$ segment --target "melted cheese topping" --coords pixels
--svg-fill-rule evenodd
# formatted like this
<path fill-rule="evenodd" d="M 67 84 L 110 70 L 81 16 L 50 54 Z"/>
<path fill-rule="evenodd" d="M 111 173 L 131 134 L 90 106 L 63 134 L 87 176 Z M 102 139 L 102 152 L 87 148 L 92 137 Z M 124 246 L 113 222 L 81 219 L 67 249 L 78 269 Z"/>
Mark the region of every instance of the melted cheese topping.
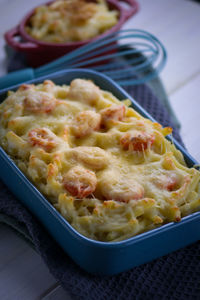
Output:
<path fill-rule="evenodd" d="M 79 79 L 74 79 L 69 86 L 57 86 L 52 81 L 46 80 L 43 84 L 35 85 L 23 85 L 15 92 L 9 92 L 7 98 L 0 106 L 0 137 L 1 145 L 26 175 L 60 212 L 76 230 L 90 238 L 102 241 L 116 241 L 128 238 L 171 221 L 180 221 L 181 217 L 199 209 L 200 205 L 200 173 L 196 169 L 187 167 L 181 153 L 164 136 L 171 133 L 171 127 L 164 128 L 160 125 L 142 117 L 133 109 L 129 107 L 130 100 L 119 101 L 111 93 L 101 90 L 91 81 Z"/>
<path fill-rule="evenodd" d="M 27 33 L 36 39 L 47 42 L 60 43 L 81 41 L 93 38 L 101 34 L 115 25 L 118 20 L 118 13 L 115 9 L 110 11 L 105 0 L 90 1 L 82 0 L 56 0 L 52 4 L 39 6 L 35 11 L 26 29 Z"/>

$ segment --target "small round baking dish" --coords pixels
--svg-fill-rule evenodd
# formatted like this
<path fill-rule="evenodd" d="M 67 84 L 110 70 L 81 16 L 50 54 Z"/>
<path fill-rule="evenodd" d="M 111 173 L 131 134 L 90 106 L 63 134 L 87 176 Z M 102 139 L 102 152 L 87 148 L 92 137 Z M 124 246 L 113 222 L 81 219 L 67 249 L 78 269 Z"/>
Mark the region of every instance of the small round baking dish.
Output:
<path fill-rule="evenodd" d="M 111 33 L 117 32 L 127 20 L 135 14 L 138 10 L 139 4 L 134 0 L 120 0 L 122 1 L 114 0 L 107 0 L 108 5 L 110 10 L 114 9 L 118 11 L 119 15 L 118 23 L 114 26 L 102 34 L 94 38 L 87 40 L 75 42 L 59 43 L 55 43 L 45 42 L 37 40 L 32 37 L 27 33 L 25 28 L 28 24 L 31 17 L 34 13 L 35 9 L 29 12 L 22 20 L 19 25 L 18 25 L 5 33 L 4 37 L 8 45 L 17 51 L 24 53 L 26 57 L 28 65 L 33 67 L 37 67 L 44 64 L 49 62 L 74 50 L 82 46 L 87 44 L 92 41 L 105 36 Z M 48 6 L 53 1 L 47 3 Z M 123 5 L 124 3 L 128 6 Z"/>

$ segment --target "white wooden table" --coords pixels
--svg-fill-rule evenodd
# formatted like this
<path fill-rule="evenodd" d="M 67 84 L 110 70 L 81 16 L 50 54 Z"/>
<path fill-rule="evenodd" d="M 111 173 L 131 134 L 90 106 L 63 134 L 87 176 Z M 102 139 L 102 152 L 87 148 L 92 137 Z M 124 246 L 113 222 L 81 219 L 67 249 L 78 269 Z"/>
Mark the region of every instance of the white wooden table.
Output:
<path fill-rule="evenodd" d="M 200 98 L 199 94 L 200 78 L 200 4 L 187 0 L 138 0 L 140 4 L 140 12 L 126 23 L 125 28 L 137 28 L 146 30 L 156 35 L 164 44 L 168 53 L 168 62 L 161 76 L 173 108 L 181 123 L 181 134 L 184 142 L 187 148 L 194 158 L 200 161 Z M 39 299 L 68 300 L 72 298 L 63 290 L 49 272 L 39 255 L 6 226 L 0 224 L 0 299 L 7 300 L 34 300 Z M 0 77 L 5 73 L 5 55 L 3 49 L 4 43 L 3 36 L 4 32 L 17 24 L 20 20 L 31 8 L 45 1 L 39 0 L 0 0 Z"/>

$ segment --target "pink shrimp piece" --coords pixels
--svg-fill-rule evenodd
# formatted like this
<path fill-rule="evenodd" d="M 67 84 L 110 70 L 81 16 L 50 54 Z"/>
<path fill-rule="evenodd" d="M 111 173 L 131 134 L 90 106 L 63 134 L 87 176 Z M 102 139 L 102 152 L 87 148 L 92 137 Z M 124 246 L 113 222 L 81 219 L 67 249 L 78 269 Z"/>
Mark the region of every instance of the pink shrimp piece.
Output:
<path fill-rule="evenodd" d="M 177 189 L 178 185 L 178 181 L 176 177 L 177 176 L 171 176 L 173 177 L 169 177 L 167 182 L 164 184 L 164 189 L 165 187 L 168 191 L 172 191 L 176 189 Z"/>
<path fill-rule="evenodd" d="M 136 132 L 128 133 L 125 134 L 121 137 L 120 142 L 120 143 L 124 150 L 145 151 L 144 150 L 151 147 L 155 140 L 155 137 L 151 134 L 144 132 L 134 131 Z"/>
<path fill-rule="evenodd" d="M 110 170 L 108 170 L 104 172 L 104 173 L 98 184 L 98 186 L 101 191 L 103 198 L 104 196 L 106 200 L 113 200 L 127 203 L 132 200 L 138 200 L 144 198 L 144 192 L 145 194 L 144 188 L 142 185 L 133 178 L 126 175 L 119 174 L 118 175 L 116 171 Z"/>
<path fill-rule="evenodd" d="M 38 94 L 29 94 L 24 100 L 24 106 L 27 111 L 34 113 L 50 113 L 55 107 L 57 103 L 56 99 L 47 95 L 40 93 L 36 93 Z"/>
<path fill-rule="evenodd" d="M 88 80 L 78 79 L 76 79 L 71 82 L 68 97 L 69 95 L 69 98 L 89 105 L 93 105 L 98 101 L 101 96 L 101 93 L 99 87 L 96 86 L 92 81 Z"/>
<path fill-rule="evenodd" d="M 23 91 L 30 90 L 35 86 L 32 84 L 22 84 L 18 89 L 18 91 Z"/>
<path fill-rule="evenodd" d="M 81 199 L 86 197 L 95 191 L 97 184 L 97 179 L 95 173 L 80 166 L 76 166 L 74 167 L 68 171 L 68 173 L 64 176 L 63 181 L 64 188 L 73 196 L 78 198 Z"/>
<path fill-rule="evenodd" d="M 163 174 L 159 175 L 159 177 L 154 180 L 155 185 L 161 189 L 164 189 L 168 191 L 173 191 L 179 189 L 180 183 L 180 178 L 174 173 L 172 173 L 167 175 Z"/>
<path fill-rule="evenodd" d="M 77 114 L 75 121 L 75 126 L 73 127 L 74 133 L 76 137 L 83 137 L 88 135 L 95 131 L 99 130 L 101 121 L 101 115 L 93 111 L 87 110 L 89 111 L 84 111 Z"/>
<path fill-rule="evenodd" d="M 132 186 L 129 190 L 129 191 L 126 190 L 126 186 L 122 187 L 122 188 L 121 192 L 116 193 L 114 190 L 110 190 L 107 194 L 107 199 L 113 199 L 116 201 L 128 203 L 131 200 L 138 200 L 143 198 L 144 196 L 144 189 L 140 184 L 135 181 L 132 181 Z M 124 191 L 123 189 L 124 187 Z"/>
<path fill-rule="evenodd" d="M 29 141 L 32 146 L 38 146 L 42 148 L 46 151 L 48 152 L 52 150 L 52 149 L 56 147 L 57 143 L 56 143 L 54 134 L 48 129 L 46 128 L 36 128 L 32 130 L 28 133 L 28 135 Z"/>
<path fill-rule="evenodd" d="M 123 119 L 125 115 L 125 106 L 123 105 L 113 105 L 113 106 L 106 108 L 101 111 L 102 121 L 102 125 L 106 125 L 106 123 L 110 120 L 115 121 L 119 121 L 123 120 Z"/>
<path fill-rule="evenodd" d="M 53 87 L 56 85 L 52 82 L 54 81 L 49 80 L 45 80 L 43 83 L 44 86 L 49 86 Z"/>

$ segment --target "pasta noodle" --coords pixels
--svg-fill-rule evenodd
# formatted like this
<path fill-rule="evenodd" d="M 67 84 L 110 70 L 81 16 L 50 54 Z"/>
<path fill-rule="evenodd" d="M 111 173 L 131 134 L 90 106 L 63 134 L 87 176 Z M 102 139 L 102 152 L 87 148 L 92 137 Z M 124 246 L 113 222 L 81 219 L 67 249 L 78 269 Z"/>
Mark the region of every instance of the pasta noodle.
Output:
<path fill-rule="evenodd" d="M 26 27 L 27 33 L 36 39 L 46 42 L 60 43 L 81 41 L 93 38 L 114 26 L 118 21 L 118 13 L 115 9 L 110 11 L 105 0 L 90 1 L 82 0 L 58 0 L 48 5 L 39 6 L 35 11 Z"/>
<path fill-rule="evenodd" d="M 102 90 L 91 81 L 82 79 L 74 79 L 69 86 L 65 85 L 59 86 L 48 80 L 38 85 L 30 84 L 22 84 L 16 92 L 9 91 L 7 99 L 0 105 L 0 144 L 25 174 L 78 232 L 92 239 L 109 242 L 122 240 L 157 227 L 169 222 L 178 222 L 184 216 L 198 210 L 200 206 L 200 172 L 194 168 L 188 168 L 180 151 L 175 148 L 174 144 L 164 137 L 173 131 L 170 127 L 164 128 L 159 124 L 140 116 L 130 105 L 130 100 L 119 101 L 114 95 L 109 92 Z"/>

